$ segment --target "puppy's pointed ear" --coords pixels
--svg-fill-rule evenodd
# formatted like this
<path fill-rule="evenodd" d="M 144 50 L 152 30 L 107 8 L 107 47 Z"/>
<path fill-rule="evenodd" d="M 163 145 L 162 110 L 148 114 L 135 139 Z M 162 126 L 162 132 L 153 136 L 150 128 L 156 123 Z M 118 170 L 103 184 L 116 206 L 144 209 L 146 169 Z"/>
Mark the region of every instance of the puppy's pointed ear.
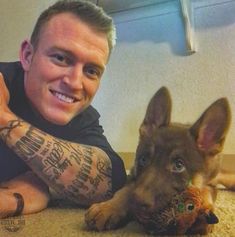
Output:
<path fill-rule="evenodd" d="M 226 98 L 221 98 L 213 103 L 201 116 L 197 121 L 190 129 L 191 134 L 192 134 L 196 141 L 196 143 L 200 151 L 204 152 L 207 155 L 214 155 L 218 153 L 222 150 L 224 142 L 231 120 L 231 113 L 230 109 L 229 104 Z"/>
<path fill-rule="evenodd" d="M 171 111 L 171 99 L 170 94 L 167 88 L 165 87 L 161 87 L 155 94 L 150 101 L 148 105 L 145 117 L 140 128 L 140 135 L 149 135 L 151 136 L 152 131 L 153 131 L 157 128 L 164 126 L 166 126 L 170 123 Z"/>

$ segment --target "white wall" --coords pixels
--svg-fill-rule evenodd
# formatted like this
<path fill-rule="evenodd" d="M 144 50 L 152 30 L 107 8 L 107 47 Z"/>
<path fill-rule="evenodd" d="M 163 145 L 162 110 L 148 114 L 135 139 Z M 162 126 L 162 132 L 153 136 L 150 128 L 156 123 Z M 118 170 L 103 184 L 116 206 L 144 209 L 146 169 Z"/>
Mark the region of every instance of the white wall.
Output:
<path fill-rule="evenodd" d="M 18 55 L 19 47 L 23 39 L 30 37 L 31 31 L 38 16 L 41 12 L 43 10 L 52 3 L 56 1 L 52 0 L 39 0 L 41 1 L 35 0 L 0 0 L 0 61 L 12 61 L 18 59 Z"/>
<path fill-rule="evenodd" d="M 178 1 L 170 1 L 164 4 L 113 14 L 117 27 L 118 41 L 103 79 L 100 90 L 94 100 L 94 104 L 101 114 L 101 122 L 105 130 L 105 133 L 113 147 L 118 151 L 126 151 L 131 152 L 135 151 L 138 139 L 138 128 L 143 118 L 148 101 L 157 89 L 164 85 L 170 89 L 173 99 L 173 120 L 180 122 L 192 122 L 215 100 L 220 97 L 227 96 L 230 102 L 234 119 L 225 146 L 224 153 L 235 154 L 235 42 L 235 0 L 195 0 L 193 3 L 196 32 L 197 53 L 189 56 L 186 55 L 184 33 L 181 16 L 179 10 Z M 18 51 L 20 43 L 25 37 L 29 37 L 32 28 L 39 13 L 54 1 L 44 0 L 0 0 L 0 61 L 18 60 Z"/>
<path fill-rule="evenodd" d="M 195 40 L 197 45 L 197 52 L 191 56 L 186 55 L 184 32 L 178 1 L 172 1 L 166 4 L 158 5 L 116 14 L 114 16 L 117 25 L 118 41 L 105 75 L 101 89 L 94 103 L 102 114 L 102 121 L 107 136 L 116 150 L 121 151 L 134 151 L 138 141 L 138 128 L 143 118 L 148 101 L 157 89 L 164 85 L 168 87 L 173 97 L 173 112 L 172 117 L 174 121 L 192 123 L 216 98 L 227 96 L 230 102 L 233 114 L 235 110 L 235 1 L 201 1 L 194 1 Z M 225 146 L 224 153 L 235 154 L 235 118 L 234 118 Z"/>

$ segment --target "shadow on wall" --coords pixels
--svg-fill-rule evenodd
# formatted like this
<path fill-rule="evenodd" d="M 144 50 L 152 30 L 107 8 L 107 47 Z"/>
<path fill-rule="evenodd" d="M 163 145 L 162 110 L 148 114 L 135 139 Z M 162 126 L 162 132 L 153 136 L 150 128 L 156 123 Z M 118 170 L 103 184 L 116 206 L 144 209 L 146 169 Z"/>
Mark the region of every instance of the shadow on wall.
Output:
<path fill-rule="evenodd" d="M 180 8 L 175 2 L 170 5 L 169 3 L 165 4 L 162 4 L 162 8 L 160 11 L 157 6 L 150 8 L 148 7 L 141 9 L 136 10 L 131 10 L 128 12 L 116 14 L 114 16 L 114 20 L 116 21 L 118 40 L 119 43 L 135 43 L 143 41 L 147 41 L 154 42 L 154 44 L 168 44 L 173 54 L 181 56 L 187 56 L 186 44 L 183 21 Z M 213 4 L 206 4 L 207 0 L 193 5 L 194 11 L 193 15 L 195 31 L 208 30 L 211 28 L 218 28 L 227 26 L 235 23 L 235 0 L 220 2 L 222 1 L 215 0 Z M 157 10 L 154 12 L 154 8 Z M 169 10 L 167 11 L 168 6 Z"/>
<path fill-rule="evenodd" d="M 219 1 L 217 0 L 218 3 L 210 4 L 211 5 L 205 3 L 203 6 L 199 6 L 194 8 L 195 25 L 197 29 L 201 29 L 205 30 L 209 28 L 217 28 L 232 25 L 235 23 L 235 1 L 233 0 L 228 1 L 226 0 Z"/>
<path fill-rule="evenodd" d="M 124 12 L 114 15 L 114 19 L 117 27 L 118 43 L 127 43 L 150 42 L 156 44 L 163 44 L 167 45 L 174 54 L 178 55 L 183 56 L 187 55 L 186 52 L 184 32 L 183 22 L 181 17 L 181 13 L 178 1 L 172 1 L 172 3 L 160 4 L 150 6 L 136 9 Z"/>
<path fill-rule="evenodd" d="M 185 44 L 184 31 L 181 20 L 179 14 L 174 14 L 170 16 L 168 15 L 164 15 L 160 17 L 158 16 L 149 17 L 138 19 L 134 21 L 125 22 L 124 24 L 118 24 L 117 29 L 118 39 L 119 43 L 135 43 L 143 41 L 152 42 L 155 44 L 165 43 L 169 45 L 170 48 L 173 53 L 182 56 L 186 56 L 186 49 Z"/>

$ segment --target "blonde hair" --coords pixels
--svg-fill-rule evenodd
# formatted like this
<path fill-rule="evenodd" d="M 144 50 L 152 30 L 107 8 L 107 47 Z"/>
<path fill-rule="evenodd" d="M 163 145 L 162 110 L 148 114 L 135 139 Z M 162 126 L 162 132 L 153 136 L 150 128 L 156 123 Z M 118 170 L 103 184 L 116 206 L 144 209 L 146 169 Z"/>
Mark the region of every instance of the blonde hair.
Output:
<path fill-rule="evenodd" d="M 59 1 L 54 4 L 44 11 L 39 17 L 36 23 L 30 38 L 31 43 L 36 50 L 40 39 L 40 34 L 42 29 L 53 16 L 63 13 L 69 13 L 73 14 L 93 28 L 99 32 L 105 33 L 107 35 L 107 39 L 109 47 L 109 55 L 116 43 L 116 31 L 114 23 L 112 18 L 105 13 L 103 9 L 88 1 L 76 0 L 62 0 L 64 1 Z"/>

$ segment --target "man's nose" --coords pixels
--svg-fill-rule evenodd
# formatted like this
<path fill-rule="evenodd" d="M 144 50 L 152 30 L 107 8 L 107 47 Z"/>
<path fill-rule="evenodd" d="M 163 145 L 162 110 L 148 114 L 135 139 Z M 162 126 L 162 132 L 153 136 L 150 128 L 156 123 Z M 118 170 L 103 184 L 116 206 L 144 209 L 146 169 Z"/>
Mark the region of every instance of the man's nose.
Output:
<path fill-rule="evenodd" d="M 63 82 L 72 89 L 75 90 L 79 90 L 83 89 L 83 83 L 85 79 L 85 76 L 83 72 L 83 67 L 80 65 L 76 66 L 73 66 L 75 67 L 69 69 L 66 75 L 63 79 Z"/>

